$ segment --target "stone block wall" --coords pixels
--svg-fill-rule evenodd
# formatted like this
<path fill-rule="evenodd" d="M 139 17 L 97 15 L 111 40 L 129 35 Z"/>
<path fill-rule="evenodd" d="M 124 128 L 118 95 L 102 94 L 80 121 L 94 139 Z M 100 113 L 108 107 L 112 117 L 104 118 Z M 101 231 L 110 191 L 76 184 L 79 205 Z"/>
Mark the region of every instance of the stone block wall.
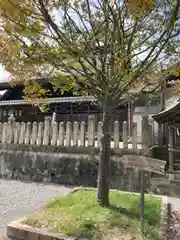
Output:
<path fill-rule="evenodd" d="M 92 148 L 87 148 L 71 147 L 71 148 L 55 146 L 38 146 L 14 144 L 0 144 L 0 177 L 7 179 L 19 179 L 25 181 L 45 182 L 69 185 L 96 187 L 98 164 L 98 149 Z M 112 152 L 111 162 L 111 166 L 110 187 L 113 188 L 122 190 L 139 192 L 140 188 L 140 172 L 136 169 L 125 169 L 120 161 L 120 158 L 124 152 L 120 151 L 118 153 Z M 147 192 L 150 185 L 150 173 L 145 172 L 145 188 Z"/>

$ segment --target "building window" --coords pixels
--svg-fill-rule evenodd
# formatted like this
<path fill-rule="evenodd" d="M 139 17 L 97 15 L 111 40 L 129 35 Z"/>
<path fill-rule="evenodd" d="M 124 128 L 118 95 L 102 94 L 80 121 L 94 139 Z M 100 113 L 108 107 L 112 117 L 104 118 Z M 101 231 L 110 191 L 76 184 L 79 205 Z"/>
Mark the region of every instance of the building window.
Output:
<path fill-rule="evenodd" d="M 11 116 L 13 114 L 13 110 L 8 110 L 8 116 Z"/>

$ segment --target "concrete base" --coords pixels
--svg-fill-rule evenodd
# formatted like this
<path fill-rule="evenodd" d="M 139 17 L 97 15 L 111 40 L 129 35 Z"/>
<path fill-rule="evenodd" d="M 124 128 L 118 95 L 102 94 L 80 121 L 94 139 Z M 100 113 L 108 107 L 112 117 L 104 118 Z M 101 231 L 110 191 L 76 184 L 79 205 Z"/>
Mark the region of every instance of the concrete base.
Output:
<path fill-rule="evenodd" d="M 22 223 L 25 219 L 26 218 L 24 218 L 16 221 L 14 221 L 7 226 L 7 237 L 12 240 L 37 240 L 35 239 L 44 240 L 74 240 L 77 239 L 73 237 L 61 236 L 63 235 L 48 232 L 44 229 L 34 228 Z"/>

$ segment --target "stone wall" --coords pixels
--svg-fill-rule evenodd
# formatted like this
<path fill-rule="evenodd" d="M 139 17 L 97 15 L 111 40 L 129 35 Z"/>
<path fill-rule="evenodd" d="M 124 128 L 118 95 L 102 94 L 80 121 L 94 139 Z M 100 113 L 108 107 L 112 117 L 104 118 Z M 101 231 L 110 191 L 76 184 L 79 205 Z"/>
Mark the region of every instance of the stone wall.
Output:
<path fill-rule="evenodd" d="M 26 181 L 48 182 L 69 185 L 96 187 L 98 164 L 98 149 L 92 148 L 67 147 L 51 146 L 38 146 L 14 144 L 0 144 L 0 177 L 7 179 L 18 179 Z M 136 169 L 125 169 L 119 160 L 123 153 L 125 152 L 121 151 L 116 152 L 112 151 L 111 166 L 110 187 L 123 190 L 136 191 L 138 192 L 140 188 L 140 172 Z M 148 191 L 150 184 L 150 173 L 145 172 L 145 181 L 146 191 Z"/>

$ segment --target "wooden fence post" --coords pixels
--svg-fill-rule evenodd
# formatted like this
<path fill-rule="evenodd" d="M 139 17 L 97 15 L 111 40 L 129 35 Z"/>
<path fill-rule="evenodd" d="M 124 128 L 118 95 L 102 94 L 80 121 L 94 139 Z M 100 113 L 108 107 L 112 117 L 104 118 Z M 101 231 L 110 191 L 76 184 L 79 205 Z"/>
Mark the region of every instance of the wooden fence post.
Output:
<path fill-rule="evenodd" d="M 52 128 L 52 132 L 51 145 L 56 145 L 57 144 L 57 140 L 58 126 L 56 122 L 53 122 Z"/>
<path fill-rule="evenodd" d="M 141 132 L 141 141 L 142 149 L 148 150 L 147 149 L 149 148 L 149 127 L 148 116 L 146 115 L 147 116 L 142 116 Z"/>
<path fill-rule="evenodd" d="M 95 117 L 96 116 L 92 115 L 88 117 L 88 145 L 89 147 L 93 147 L 95 142 Z"/>
<path fill-rule="evenodd" d="M 19 144 L 23 144 L 25 139 L 25 134 L 26 126 L 25 122 L 22 122 L 20 126 L 20 130 L 19 139 Z"/>
<path fill-rule="evenodd" d="M 59 146 L 63 146 L 64 144 L 64 135 L 65 131 L 64 126 L 64 122 L 60 122 L 59 125 L 59 139 L 58 144 Z"/>
<path fill-rule="evenodd" d="M 21 126 L 19 122 L 16 122 L 15 126 L 14 137 L 14 144 L 18 144 L 19 140 L 19 138 Z"/>
<path fill-rule="evenodd" d="M 100 122 L 102 121 L 98 122 L 98 131 L 97 135 L 98 133 L 97 140 L 97 147 L 100 147 L 101 143 L 102 131 L 102 122 Z"/>
<path fill-rule="evenodd" d="M 66 127 L 66 146 L 71 146 L 71 142 L 72 128 L 72 123 L 71 122 L 67 122 Z"/>
<path fill-rule="evenodd" d="M 43 126 L 44 126 L 43 122 L 39 122 L 38 127 L 38 131 L 36 144 L 39 145 L 43 144 L 42 143 L 43 133 Z"/>
<path fill-rule="evenodd" d="M 149 147 L 152 147 L 153 145 L 153 133 L 154 135 L 153 130 L 152 120 L 149 120 L 148 124 L 149 138 Z"/>
<path fill-rule="evenodd" d="M 132 127 L 132 149 L 135 150 L 137 149 L 137 122 L 133 122 Z"/>
<path fill-rule="evenodd" d="M 74 122 L 73 125 L 73 146 L 77 146 L 78 144 L 79 130 L 79 123 L 78 122 Z"/>
<path fill-rule="evenodd" d="M 85 122 L 83 122 L 85 121 L 81 122 L 80 129 L 80 146 L 85 146 Z"/>
<path fill-rule="evenodd" d="M 12 143 L 14 140 L 14 132 L 15 122 L 15 118 L 13 114 L 8 118 L 8 130 L 7 139 L 7 143 Z"/>
<path fill-rule="evenodd" d="M 4 123 L 0 122 L 0 141 L 2 144 L 2 138 L 3 128 L 3 124 Z"/>
<path fill-rule="evenodd" d="M 50 125 L 51 117 L 47 116 L 45 117 L 44 126 L 44 132 L 43 141 L 43 145 L 49 145 L 50 139 Z"/>
<path fill-rule="evenodd" d="M 7 129 L 8 125 L 6 121 L 4 124 L 3 122 L 3 126 L 2 139 L 2 143 L 6 143 L 6 141 L 7 137 L 6 139 L 7 133 Z"/>
<path fill-rule="evenodd" d="M 56 114 L 57 113 L 53 112 L 52 119 L 52 125 L 53 127 L 53 123 L 56 122 Z"/>
<path fill-rule="evenodd" d="M 37 140 L 37 122 L 33 122 L 32 129 L 31 142 L 30 140 L 31 145 L 35 145 Z"/>
<path fill-rule="evenodd" d="M 123 124 L 123 148 L 126 149 L 128 148 L 128 125 L 126 121 L 124 121 Z"/>
<path fill-rule="evenodd" d="M 155 137 L 155 128 L 154 124 L 155 124 L 153 119 L 151 119 L 149 120 L 150 130 L 151 134 L 150 145 L 153 146 L 156 144 Z"/>
<path fill-rule="evenodd" d="M 119 148 L 119 139 L 120 141 L 119 132 L 119 123 L 120 122 L 116 121 L 114 123 L 114 148 Z"/>
<path fill-rule="evenodd" d="M 27 124 L 25 135 L 25 144 L 29 144 L 30 142 L 30 138 L 31 128 L 31 124 L 29 121 Z"/>
<path fill-rule="evenodd" d="M 169 168 L 170 172 L 173 172 L 174 168 L 174 153 L 173 149 L 174 145 L 174 131 L 173 127 L 169 126 L 169 149 L 168 148 L 169 156 Z"/>

